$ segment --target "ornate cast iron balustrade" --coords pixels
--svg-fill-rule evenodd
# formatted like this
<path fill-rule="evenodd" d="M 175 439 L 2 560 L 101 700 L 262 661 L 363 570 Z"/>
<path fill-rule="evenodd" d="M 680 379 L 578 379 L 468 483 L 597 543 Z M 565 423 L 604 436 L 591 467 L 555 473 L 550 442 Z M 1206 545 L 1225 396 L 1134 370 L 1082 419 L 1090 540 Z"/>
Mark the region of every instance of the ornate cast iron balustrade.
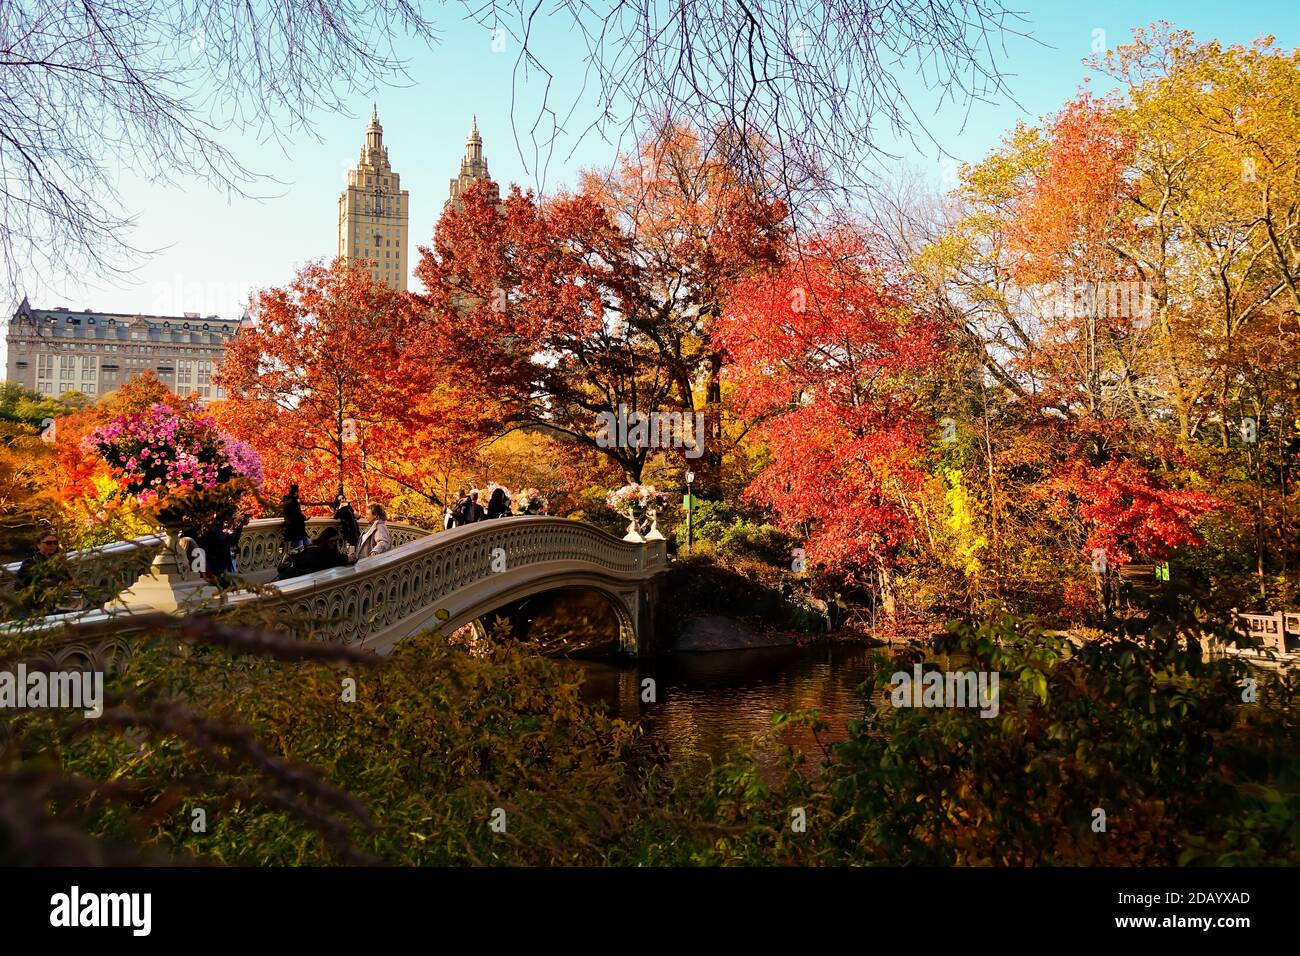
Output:
<path fill-rule="evenodd" d="M 552 517 L 513 517 L 481 522 L 431 535 L 413 527 L 390 524 L 395 548 L 351 566 L 336 568 L 251 591 L 235 590 L 221 593 L 219 604 L 203 608 L 200 613 L 270 612 L 285 631 L 302 638 L 360 644 L 382 653 L 407 636 L 437 626 L 448 632 L 517 599 L 557 589 L 580 588 L 597 591 L 606 597 L 619 619 L 621 647 L 630 653 L 647 652 L 653 627 L 654 577 L 667 566 L 664 540 L 630 544 L 583 523 Z M 121 636 L 132 631 L 129 591 L 126 611 L 102 611 L 53 617 L 27 624 L 54 631 L 102 625 L 110 621 L 121 634 L 93 641 L 93 646 L 70 645 L 59 650 L 57 664 L 72 656 L 103 662 L 125 649 Z M 282 553 L 278 519 L 251 523 L 241 541 L 240 574 L 255 578 L 273 571 Z M 332 521 L 314 521 L 308 531 L 318 533 Z"/>
<path fill-rule="evenodd" d="M 114 598 L 146 570 L 164 539 L 158 533 L 69 553 L 66 557 L 75 582 L 97 603 L 104 603 Z M 237 564 L 240 575 L 263 581 L 271 578 L 285 552 L 280 517 L 251 521 L 241 534 Z M 388 526 L 394 548 L 429 535 L 427 531 L 418 527 L 390 522 Z M 308 520 L 308 534 L 314 540 L 325 528 L 338 525 L 333 519 L 313 518 Z M 9 585 L 21 564 L 16 562 L 3 566 L 5 584 Z"/>

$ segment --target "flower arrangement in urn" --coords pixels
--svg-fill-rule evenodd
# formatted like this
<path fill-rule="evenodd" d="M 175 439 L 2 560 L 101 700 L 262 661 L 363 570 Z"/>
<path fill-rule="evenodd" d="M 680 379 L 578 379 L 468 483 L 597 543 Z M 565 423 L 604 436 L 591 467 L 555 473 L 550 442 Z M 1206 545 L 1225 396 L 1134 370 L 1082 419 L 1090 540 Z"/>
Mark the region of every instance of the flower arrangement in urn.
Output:
<path fill-rule="evenodd" d="M 183 521 L 197 525 L 210 524 L 234 514 L 242 494 L 261 487 L 263 475 L 259 457 L 250 446 L 219 431 L 214 421 L 193 401 L 179 410 L 158 402 L 143 410 L 119 415 L 90 433 L 84 441 L 87 449 L 98 453 L 109 466 L 115 487 L 113 497 L 134 503 L 143 513 L 165 527 Z"/>
<path fill-rule="evenodd" d="M 606 500 L 607 506 L 618 513 L 629 518 L 630 523 L 625 540 L 646 540 L 641 537 L 640 527 L 645 519 L 651 522 L 647 539 L 656 540 L 662 537 L 657 530 L 657 514 L 668 503 L 668 494 L 659 491 L 652 485 L 644 485 L 633 482 L 609 493 Z"/>
<path fill-rule="evenodd" d="M 546 507 L 547 501 L 537 488 L 527 488 L 519 492 L 516 503 L 518 508 L 518 513 L 524 515 L 537 515 L 542 513 Z"/>

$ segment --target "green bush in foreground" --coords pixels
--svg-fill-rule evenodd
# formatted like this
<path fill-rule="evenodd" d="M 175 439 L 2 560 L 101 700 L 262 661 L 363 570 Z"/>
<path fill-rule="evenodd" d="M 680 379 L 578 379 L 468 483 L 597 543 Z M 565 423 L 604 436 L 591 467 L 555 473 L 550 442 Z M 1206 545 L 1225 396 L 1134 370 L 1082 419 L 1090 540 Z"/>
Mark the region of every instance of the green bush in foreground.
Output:
<path fill-rule="evenodd" d="M 1295 680 L 1259 676 L 1255 703 L 1242 700 L 1245 667 L 1236 661 L 1204 662 L 1172 633 L 1154 641 L 1116 640 L 1077 651 L 1023 621 L 1009 620 L 953 631 L 960 668 L 999 672 L 999 716 L 985 719 L 974 709 L 898 708 L 868 704 L 844 744 L 830 746 L 818 764 L 781 741 L 795 723 L 826 730 L 817 713 L 777 715 L 770 739 L 707 766 L 675 767 L 637 741 L 637 730 L 582 703 L 577 671 L 524 645 L 503 643 L 476 658 L 432 635 L 412 639 L 377 666 L 354 653 L 311 644 L 320 660 L 287 662 L 159 636 L 143 646 L 110 684 L 110 707 L 98 722 L 51 711 L 5 712 L 8 739 L 0 764 L 0 863 L 125 862 L 155 856 L 260 864 L 375 862 L 402 864 L 1214 864 L 1298 862 L 1296 811 L 1300 749 L 1294 709 Z M 913 661 L 881 659 L 880 683 Z M 762 770 L 759 747 L 780 749 L 779 766 Z M 204 810 L 207 832 L 194 832 L 195 810 Z M 1106 812 L 1106 832 L 1093 830 L 1098 807 Z"/>
<path fill-rule="evenodd" d="M 1251 864 L 1300 861 L 1300 829 L 1296 821 L 1300 772 L 1300 734 L 1295 715 L 1295 678 L 1261 677 L 1236 660 L 1204 661 L 1177 639 L 1142 643 L 1125 639 L 1090 645 L 1079 652 L 1019 620 L 1010 619 L 980 627 L 955 628 L 956 650 L 970 658 L 969 668 L 1001 672 L 999 716 L 986 720 L 973 711 L 888 707 L 855 726 L 851 740 L 837 748 L 822 783 L 830 797 L 827 828 L 835 859 L 932 864 Z M 1242 681 L 1248 676 L 1257 679 L 1254 703 Z"/>

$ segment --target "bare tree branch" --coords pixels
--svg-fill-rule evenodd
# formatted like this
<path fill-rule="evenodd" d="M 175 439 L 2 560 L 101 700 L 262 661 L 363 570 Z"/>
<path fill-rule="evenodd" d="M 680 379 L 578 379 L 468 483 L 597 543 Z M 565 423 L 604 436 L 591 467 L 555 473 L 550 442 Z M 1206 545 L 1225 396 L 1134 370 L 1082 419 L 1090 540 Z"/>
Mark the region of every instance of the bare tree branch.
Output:
<path fill-rule="evenodd" d="M 161 186 L 193 181 L 243 196 L 260 177 L 240 163 L 218 137 L 229 130 L 274 139 L 309 127 L 309 116 L 317 109 L 345 112 L 350 96 L 405 77 L 404 65 L 393 52 L 393 37 L 404 33 L 432 42 L 435 31 L 413 0 L 320 0 L 306 4 L 283 0 L 0 0 L 0 280 L 11 295 L 43 274 L 122 275 L 148 254 L 127 241 L 134 217 L 120 203 L 117 176 L 123 169 Z"/>
<path fill-rule="evenodd" d="M 958 0 L 942 3 L 913 0 L 795 2 L 781 0 L 619 0 L 608 7 L 583 0 L 558 0 L 544 12 L 584 49 L 581 88 L 567 107 L 551 103 L 551 84 L 556 72 L 546 65 L 535 31 L 541 5 L 537 0 L 464 0 L 467 18 L 491 30 L 507 32 L 521 46 L 514 72 L 515 91 L 543 77 L 542 101 L 533 119 L 517 116 L 518 98 L 511 107 L 515 130 L 528 129 L 534 156 L 519 155 L 543 182 L 557 136 L 577 114 L 594 116 L 577 134 L 575 145 L 592 133 L 617 142 L 637 142 L 648 129 L 667 120 L 713 133 L 732 147 L 726 159 L 740 174 L 776 188 L 801 220 L 847 208 L 872 187 L 873 161 L 888 156 L 878 143 L 883 125 L 903 137 L 925 136 L 924 125 L 901 80 L 919 78 L 943 100 L 969 105 L 994 95 L 1008 95 L 998 63 L 1005 35 L 1019 35 L 1022 18 L 995 0 Z"/>

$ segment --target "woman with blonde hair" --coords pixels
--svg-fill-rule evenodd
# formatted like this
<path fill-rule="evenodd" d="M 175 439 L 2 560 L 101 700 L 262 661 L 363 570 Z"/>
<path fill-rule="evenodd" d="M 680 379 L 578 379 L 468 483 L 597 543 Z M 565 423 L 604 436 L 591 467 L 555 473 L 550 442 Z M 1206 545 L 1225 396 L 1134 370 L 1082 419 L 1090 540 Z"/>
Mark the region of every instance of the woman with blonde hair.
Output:
<path fill-rule="evenodd" d="M 371 521 L 362 535 L 356 549 L 356 560 L 359 561 L 365 558 L 383 553 L 392 548 L 391 538 L 386 523 L 386 511 L 381 505 L 374 503 L 369 506 L 368 511 Z"/>

